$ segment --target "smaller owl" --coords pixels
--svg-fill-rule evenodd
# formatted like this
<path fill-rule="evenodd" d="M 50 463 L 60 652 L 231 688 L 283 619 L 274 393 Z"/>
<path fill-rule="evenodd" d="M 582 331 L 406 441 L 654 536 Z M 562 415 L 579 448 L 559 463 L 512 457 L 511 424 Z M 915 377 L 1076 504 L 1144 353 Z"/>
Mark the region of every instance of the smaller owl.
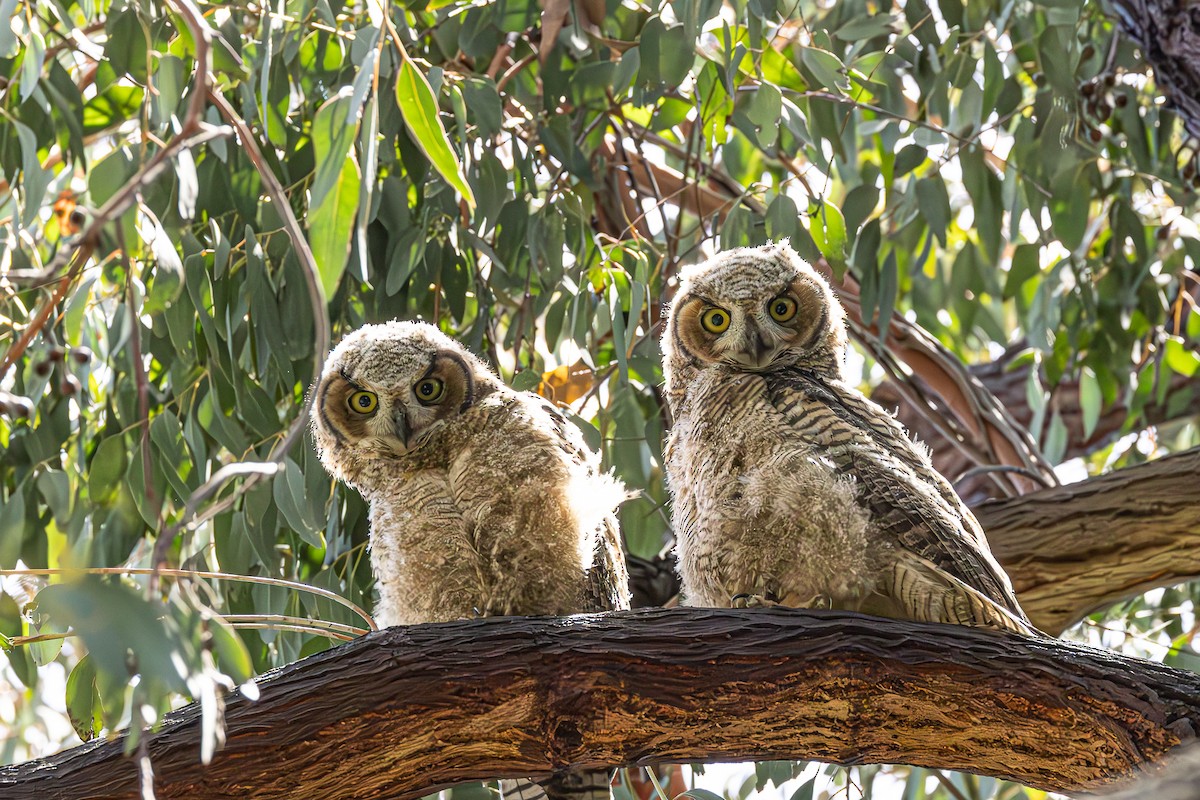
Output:
<path fill-rule="evenodd" d="M 621 483 L 601 470 L 597 456 L 586 447 L 580 431 L 544 398 L 510 389 L 475 356 L 431 325 L 411 321 L 366 326 L 350 334 L 332 351 L 314 391 L 313 433 L 322 463 L 333 476 L 358 489 L 370 503 L 370 551 L 379 593 L 376 615 L 381 625 L 408 624 L 497 615 L 556 615 L 629 608 L 626 568 L 614 512 L 625 496 Z"/>
<path fill-rule="evenodd" d="M 901 618 L 996 628 L 1031 634 L 1035 632 L 1017 602 L 1007 577 L 993 558 L 978 522 L 931 463 L 926 449 L 913 442 L 896 420 L 846 381 L 842 368 L 846 338 L 843 310 L 826 281 L 785 244 L 729 251 L 684 272 L 663 339 L 667 396 L 674 418 L 666 452 L 683 592 L 695 605 L 724 605 L 741 593 L 791 606 L 825 606 Z"/>

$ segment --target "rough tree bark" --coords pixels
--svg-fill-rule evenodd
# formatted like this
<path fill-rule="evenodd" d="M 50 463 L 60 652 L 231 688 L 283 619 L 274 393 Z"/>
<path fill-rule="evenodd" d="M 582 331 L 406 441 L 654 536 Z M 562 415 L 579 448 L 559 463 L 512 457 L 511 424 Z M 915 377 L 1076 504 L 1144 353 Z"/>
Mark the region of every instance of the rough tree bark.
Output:
<path fill-rule="evenodd" d="M 1161 768 L 1129 785 L 1114 791 L 1092 796 L 1096 800 L 1200 800 L 1200 747 L 1192 745 L 1180 751 L 1172 754 Z"/>
<path fill-rule="evenodd" d="M 973 507 L 996 555 L 1012 579 L 1022 605 L 1038 628 L 1056 635 L 1092 611 L 1155 587 L 1178 583 L 1200 575 L 1200 455 L 1199 448 L 1081 482 L 987 503 Z M 679 588 L 669 559 L 631 564 L 631 580 L 637 600 L 646 605 L 663 605 Z"/>
<path fill-rule="evenodd" d="M 995 554 L 1012 579 L 1022 605 L 1038 627 L 1055 635 L 1092 611 L 1155 587 L 1178 583 L 1200 574 L 1200 449 L 1195 449 L 1081 482 L 984 504 L 974 509 Z"/>
<path fill-rule="evenodd" d="M 326 800 L 415 798 L 454 783 L 499 777 L 546 776 L 556 770 L 685 761 L 814 759 L 845 764 L 904 763 L 1005 777 L 1048 791 L 1094 787 L 1132 773 L 1200 732 L 1200 675 L 1073 644 L 964 628 L 885 620 L 846 613 L 776 609 L 657 609 L 569 618 L 497 618 L 387 629 L 273 672 L 260 680 L 261 700 L 232 699 L 227 710 L 227 745 L 206 768 L 198 762 L 199 713 L 193 706 L 173 715 L 149 743 L 158 799 L 322 797 Z M 117 741 L 77 747 L 47 759 L 0 770 L 0 796 L 13 800 L 137 797 L 136 769 Z"/>

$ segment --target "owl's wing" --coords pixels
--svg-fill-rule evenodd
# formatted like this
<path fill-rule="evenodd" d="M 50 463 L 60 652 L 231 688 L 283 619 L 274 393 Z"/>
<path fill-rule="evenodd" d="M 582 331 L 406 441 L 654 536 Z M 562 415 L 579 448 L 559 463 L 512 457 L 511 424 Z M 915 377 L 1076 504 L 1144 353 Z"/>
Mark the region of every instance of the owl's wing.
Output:
<path fill-rule="evenodd" d="M 609 515 L 599 524 L 592 566 L 586 576 L 584 611 L 592 612 L 629 609 L 630 605 L 627 568 L 624 556 L 625 550 L 616 516 Z M 587 446 L 579 429 L 549 402 L 542 400 L 542 409 L 548 416 L 560 445 L 576 464 L 584 466 L 593 476 L 599 476 L 598 459 Z"/>
<path fill-rule="evenodd" d="M 859 499 L 869 509 L 872 525 L 896 540 L 907 556 L 897 560 L 893 580 L 894 595 L 916 619 L 929 618 L 931 602 L 945 606 L 946 619 L 1028 632 L 1033 629 L 1017 601 L 1007 577 L 992 556 L 976 519 L 890 414 L 849 387 L 828 385 L 799 370 L 786 370 L 766 375 L 770 400 L 790 428 L 818 447 L 839 473 L 856 479 Z M 942 595 L 950 591 L 948 598 L 937 598 L 936 583 Z"/>

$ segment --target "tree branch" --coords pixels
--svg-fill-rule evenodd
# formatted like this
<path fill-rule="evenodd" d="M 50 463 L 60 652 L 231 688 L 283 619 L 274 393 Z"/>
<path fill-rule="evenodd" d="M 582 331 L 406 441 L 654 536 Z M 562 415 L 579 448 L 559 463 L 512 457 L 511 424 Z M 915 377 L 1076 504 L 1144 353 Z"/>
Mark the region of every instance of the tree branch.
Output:
<path fill-rule="evenodd" d="M 234 696 L 227 706 L 227 746 L 207 768 L 199 764 L 200 715 L 195 705 L 171 715 L 149 743 L 159 800 L 171 798 L 416 798 L 454 783 L 499 777 L 546 776 L 557 770 L 692 761 L 811 759 L 846 764 L 901 763 L 978 772 L 1053 791 L 1098 786 L 1161 758 L 1168 749 L 1196 738 L 1200 722 L 1200 675 L 1083 646 L 952 626 L 890 621 L 850 613 L 777 609 L 655 609 L 568 618 L 500 618 L 389 628 L 262 677 L 259 703 Z M 136 771 L 119 740 L 77 747 L 53 757 L 0 770 L 0 795 L 12 800 L 136 797 Z"/>
<path fill-rule="evenodd" d="M 1197 477 L 1200 473 L 1200 449 L 1194 449 L 1081 482 L 981 505 L 974 509 L 997 558 L 1010 574 L 1023 606 L 1038 628 L 1056 634 L 1092 611 L 1152 588 L 1177 583 L 1200 575 L 1200 507 Z"/>
<path fill-rule="evenodd" d="M 970 504 L 998 495 L 997 488 L 985 475 L 958 481 L 959 477 L 979 462 L 967 456 L 909 403 L 900 388 L 886 381 L 872 391 L 871 398 L 887 409 L 897 409 L 897 417 L 911 433 L 930 447 L 933 461 L 938 470 L 955 482 L 955 489 Z M 1085 456 L 1110 442 L 1123 432 L 1131 411 L 1124 399 L 1103 408 L 1093 431 L 1088 436 L 1083 423 L 1078 379 L 1064 376 L 1051 391 L 1050 407 L 1059 413 L 1068 431 L 1065 458 Z M 1023 342 L 1016 342 L 996 361 L 969 366 L 970 373 L 985 385 L 1017 422 L 1028 429 L 1034 416 L 1027 397 L 1026 388 L 1030 371 L 1039 367 L 1028 363 L 1013 366 L 1012 361 L 1026 348 Z M 1136 412 L 1146 424 L 1158 424 L 1200 414 L 1200 394 L 1190 377 L 1177 374 L 1170 376 L 1164 390 Z M 914 376 L 913 380 L 920 384 L 921 376 Z"/>

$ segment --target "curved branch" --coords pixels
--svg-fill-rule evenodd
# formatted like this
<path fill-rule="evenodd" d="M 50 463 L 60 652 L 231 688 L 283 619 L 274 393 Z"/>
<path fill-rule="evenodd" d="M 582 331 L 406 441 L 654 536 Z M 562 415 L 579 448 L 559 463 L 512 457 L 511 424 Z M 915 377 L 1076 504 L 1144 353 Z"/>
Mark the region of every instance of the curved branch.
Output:
<path fill-rule="evenodd" d="M 416 798 L 457 782 L 659 762 L 808 759 L 848 764 L 900 762 L 1011 778 L 1041 789 L 1063 790 L 1102 785 L 1161 758 L 1169 748 L 1195 739 L 1200 728 L 1200 675 L 1081 646 L 960 627 L 892 621 L 846 613 L 773 609 L 655 609 L 567 618 L 495 618 L 386 629 L 276 671 L 261 679 L 259 703 L 236 697 L 227 704 L 227 747 L 206 768 L 199 763 L 200 714 L 194 705 L 173 714 L 149 743 L 158 798 Z M 118 741 L 76 747 L 53 757 L 0 770 L 0 795 L 12 800 L 56 798 L 134 798 L 137 774 Z"/>
<path fill-rule="evenodd" d="M 998 495 L 996 486 L 985 476 L 961 477 L 979 462 L 947 438 L 908 401 L 900 387 L 886 381 L 872 391 L 871 398 L 884 407 L 897 410 L 897 417 L 914 436 L 929 446 L 935 467 L 954 482 L 956 490 L 970 504 Z M 1067 445 L 1064 458 L 1084 456 L 1106 445 L 1123 432 L 1131 411 L 1124 398 L 1104 407 L 1092 431 L 1088 434 L 1083 421 L 1078 378 L 1063 376 L 1051 392 L 1050 408 L 1059 414 L 1067 430 Z M 1013 364 L 1014 360 L 1027 348 L 1023 342 L 1016 342 L 999 358 L 991 362 L 971 365 L 969 369 L 973 376 L 986 386 L 1019 425 L 1029 428 L 1035 415 L 1026 395 L 1030 372 L 1039 368 L 1031 363 Z M 1138 416 L 1146 424 L 1158 424 L 1200 414 L 1200 393 L 1194 386 L 1194 379 L 1176 373 L 1167 378 L 1168 384 L 1137 411 Z"/>
<path fill-rule="evenodd" d="M 973 508 L 996 555 L 1009 574 L 1023 606 L 1037 627 L 1056 634 L 1092 611 L 1156 587 L 1177 583 L 1200 575 L 1200 448 L 1073 484 L 988 503 Z"/>

